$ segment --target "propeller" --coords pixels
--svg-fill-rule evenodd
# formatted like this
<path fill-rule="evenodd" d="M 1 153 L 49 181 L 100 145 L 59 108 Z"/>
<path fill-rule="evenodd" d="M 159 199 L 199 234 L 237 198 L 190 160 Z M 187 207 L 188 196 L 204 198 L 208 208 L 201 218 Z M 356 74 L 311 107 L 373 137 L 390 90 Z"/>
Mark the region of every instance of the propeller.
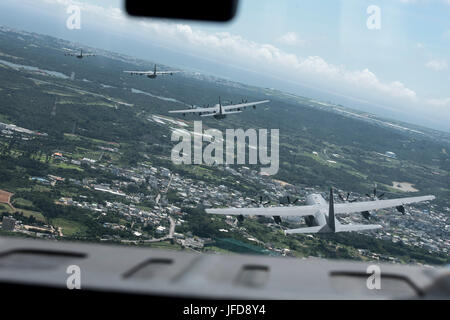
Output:
<path fill-rule="evenodd" d="M 373 190 L 373 194 L 372 195 L 368 194 L 365 195 L 373 200 L 380 200 L 384 197 L 385 193 L 383 193 L 379 195 L 377 195 L 377 186 L 376 183 Z"/>
<path fill-rule="evenodd" d="M 373 193 L 371 194 L 367 194 L 366 192 L 366 196 L 370 198 L 372 201 L 380 200 L 384 197 L 385 193 L 377 194 L 377 184 L 375 184 L 374 186 Z M 373 217 L 372 214 L 368 211 L 364 211 L 360 213 L 362 214 L 362 216 L 367 220 L 373 219 L 371 218 Z M 400 211 L 398 208 L 396 209 Z"/>
<path fill-rule="evenodd" d="M 273 218 L 276 224 L 280 225 L 282 221 L 280 216 L 273 216 Z"/>
<path fill-rule="evenodd" d="M 252 200 L 252 203 L 256 204 L 263 207 L 271 203 L 271 201 L 264 202 L 263 200 L 263 196 L 260 196 L 259 199 L 259 201 L 256 201 Z"/>
<path fill-rule="evenodd" d="M 398 206 L 396 208 L 398 212 L 402 213 L 402 215 L 405 215 L 406 213 L 405 207 L 402 205 Z"/>
<path fill-rule="evenodd" d="M 283 203 L 285 202 L 279 201 L 281 205 L 282 204 L 289 204 L 287 205 L 294 204 L 295 204 L 300 200 L 297 198 L 293 201 L 292 202 L 290 196 L 287 196 L 286 198 L 287 202 Z"/>
<path fill-rule="evenodd" d="M 351 193 L 349 191 L 345 197 L 341 194 L 338 194 L 339 198 L 344 202 L 348 202 L 351 203 L 357 201 L 357 199 L 350 199 L 350 197 Z"/>

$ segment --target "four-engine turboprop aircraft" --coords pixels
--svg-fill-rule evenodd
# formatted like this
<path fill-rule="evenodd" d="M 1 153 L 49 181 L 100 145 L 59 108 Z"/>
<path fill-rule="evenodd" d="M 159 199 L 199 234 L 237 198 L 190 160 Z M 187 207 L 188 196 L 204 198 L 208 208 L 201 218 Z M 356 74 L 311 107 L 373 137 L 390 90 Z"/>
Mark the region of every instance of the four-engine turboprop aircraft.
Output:
<path fill-rule="evenodd" d="M 84 50 L 80 49 L 80 53 L 70 53 L 72 52 L 65 53 L 65 56 L 73 56 L 79 59 L 81 59 L 85 57 L 94 56 L 95 56 L 95 54 L 87 53 L 83 53 L 83 51 Z"/>
<path fill-rule="evenodd" d="M 160 75 L 173 75 L 174 73 L 178 73 L 181 71 L 156 71 L 156 63 L 153 71 L 123 71 L 132 75 L 144 75 L 151 79 L 153 79 Z"/>
<path fill-rule="evenodd" d="M 366 211 L 396 207 L 399 211 L 404 209 L 404 205 L 425 201 L 435 200 L 435 196 L 431 195 L 426 196 L 402 198 L 394 199 L 334 204 L 333 195 L 333 189 L 330 189 L 330 199 L 328 204 L 320 194 L 312 194 L 306 197 L 306 206 L 270 207 L 248 208 L 236 208 L 206 209 L 206 213 L 225 215 L 238 215 L 241 219 L 245 216 L 272 216 L 277 224 L 281 222 L 281 217 L 285 217 L 288 220 L 293 220 L 300 217 L 305 217 L 305 221 L 308 227 L 302 228 L 285 230 L 285 234 L 308 233 L 326 233 L 345 232 L 378 229 L 383 227 L 380 225 L 368 225 L 352 224 L 342 225 L 335 217 L 334 215 L 354 213 L 360 213 Z"/>
<path fill-rule="evenodd" d="M 269 100 L 265 100 L 253 102 L 245 102 L 237 104 L 232 105 L 234 104 L 223 106 L 221 102 L 219 97 L 219 103 L 212 107 L 206 108 L 197 108 L 181 110 L 169 111 L 169 113 L 180 113 L 184 116 L 189 113 L 193 114 L 197 114 L 204 117 L 208 116 L 212 116 L 217 119 L 224 119 L 227 115 L 232 114 L 241 113 L 244 109 L 248 107 L 252 107 L 256 110 L 256 105 L 262 104 L 270 102 Z"/>

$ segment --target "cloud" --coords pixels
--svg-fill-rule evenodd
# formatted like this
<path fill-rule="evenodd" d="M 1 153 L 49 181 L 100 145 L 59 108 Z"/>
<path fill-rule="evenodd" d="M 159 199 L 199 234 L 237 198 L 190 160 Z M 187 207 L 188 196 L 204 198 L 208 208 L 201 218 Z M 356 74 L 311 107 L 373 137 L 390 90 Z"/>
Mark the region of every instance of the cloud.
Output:
<path fill-rule="evenodd" d="M 448 67 L 447 61 L 442 59 L 443 60 L 431 60 L 426 63 L 425 66 L 436 71 L 441 71 L 447 69 Z"/>
<path fill-rule="evenodd" d="M 450 109 L 450 98 L 445 98 L 441 99 L 428 99 L 427 102 L 429 105 L 437 107 L 449 107 Z"/>
<path fill-rule="evenodd" d="M 178 46 L 204 57 L 208 56 L 244 68 L 256 70 L 266 69 L 275 75 L 295 81 L 313 81 L 330 89 L 338 87 L 347 93 L 355 94 L 361 97 L 389 96 L 395 98 L 403 99 L 408 102 L 417 100 L 416 93 L 399 81 L 384 82 L 372 71 L 368 69 L 358 70 L 349 70 L 345 66 L 332 64 L 319 56 L 312 56 L 302 57 L 285 51 L 271 44 L 255 42 L 238 35 L 227 32 L 220 32 L 210 33 L 194 28 L 187 24 L 167 22 L 162 20 L 140 19 L 129 19 L 121 9 L 110 6 L 104 7 L 100 5 L 68 0 L 43 0 L 44 2 L 63 5 L 73 4 L 78 5 L 86 12 L 125 23 L 136 31 L 136 21 L 147 31 L 140 33 L 153 38 L 157 37 L 159 41 L 171 46 Z M 279 37 L 278 42 L 296 46 L 305 42 L 295 32 L 289 32 Z M 355 92 L 355 88 L 360 89 L 360 92 Z"/>
<path fill-rule="evenodd" d="M 278 42 L 282 44 L 293 46 L 305 45 L 305 41 L 299 37 L 297 33 L 293 32 L 287 32 L 287 33 L 278 38 L 277 41 Z"/>
<path fill-rule="evenodd" d="M 282 76 L 288 75 L 294 79 L 315 79 L 322 84 L 327 81 L 339 86 L 347 85 L 347 91 L 354 91 L 355 87 L 368 91 L 374 95 L 380 94 L 398 98 L 403 98 L 409 101 L 416 99 L 416 92 L 406 87 L 401 81 L 383 82 L 370 69 L 356 70 L 349 70 L 343 66 L 332 65 L 320 56 L 312 56 L 302 57 L 285 51 L 273 45 L 255 42 L 227 32 L 213 33 L 206 33 L 200 30 L 195 30 L 188 25 L 157 22 L 141 22 L 142 25 L 167 41 L 177 40 L 185 47 L 189 44 L 195 50 L 204 55 L 208 53 L 216 57 L 220 56 L 225 60 L 237 61 L 247 66 L 251 64 L 259 69 L 263 66 L 269 66 Z M 294 37 L 289 37 L 291 41 Z"/>
<path fill-rule="evenodd" d="M 138 32 L 141 40 L 148 41 L 207 59 L 221 63 L 275 77 L 285 79 L 290 82 L 306 84 L 345 96 L 381 104 L 385 107 L 388 103 L 391 107 L 405 110 L 413 107 L 419 110 L 430 112 L 434 110 L 447 110 L 450 98 L 438 99 L 431 97 L 427 100 L 419 98 L 415 91 L 399 80 L 388 80 L 380 78 L 374 71 L 368 68 L 356 69 L 350 69 L 346 66 L 333 64 L 318 55 L 302 56 L 288 52 L 275 45 L 253 41 L 229 32 L 207 32 L 197 27 L 193 27 L 187 24 L 170 22 L 163 20 L 141 19 L 130 19 L 122 10 L 110 6 L 104 7 L 97 5 L 87 4 L 82 2 L 83 10 L 96 15 L 102 23 L 120 20 L 124 25 L 116 29 L 134 35 Z M 292 45 L 300 44 L 304 41 L 294 32 L 289 32 L 279 37 L 276 42 Z M 430 60 L 426 65 L 431 68 L 447 68 L 447 62 L 443 60 Z M 43 0 L 48 2 L 64 4 L 76 2 L 67 0 Z"/>

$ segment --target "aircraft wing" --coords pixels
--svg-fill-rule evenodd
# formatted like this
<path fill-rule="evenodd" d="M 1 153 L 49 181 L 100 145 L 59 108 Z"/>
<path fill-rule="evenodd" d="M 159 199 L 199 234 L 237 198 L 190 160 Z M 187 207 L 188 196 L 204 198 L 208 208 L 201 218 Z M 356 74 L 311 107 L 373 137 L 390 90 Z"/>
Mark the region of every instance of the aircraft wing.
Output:
<path fill-rule="evenodd" d="M 95 56 L 95 54 L 84 54 L 83 52 L 83 57 L 91 56 Z"/>
<path fill-rule="evenodd" d="M 382 209 L 400 206 L 419 202 L 426 201 L 434 200 L 436 196 L 430 195 L 427 196 L 413 197 L 383 200 L 369 201 L 362 202 L 344 203 L 334 204 L 334 210 L 335 214 L 344 214 Z"/>
<path fill-rule="evenodd" d="M 124 73 L 128 73 L 132 75 L 145 75 L 154 74 L 154 71 L 123 71 Z"/>
<path fill-rule="evenodd" d="M 157 71 L 156 74 L 159 75 L 173 75 L 171 74 L 182 72 L 180 71 Z"/>
<path fill-rule="evenodd" d="M 336 226 L 336 228 L 335 232 L 350 232 L 354 231 L 373 230 L 382 228 L 382 226 L 380 225 L 370 225 L 354 224 L 350 224 L 344 225 L 340 224 Z M 292 229 L 285 230 L 285 234 L 301 234 L 329 232 L 326 226 L 315 226 L 313 227 L 306 227 L 302 228 Z"/>
<path fill-rule="evenodd" d="M 253 106 L 270 102 L 269 100 L 264 100 L 262 101 L 258 101 L 254 102 L 244 103 L 232 105 L 222 106 L 223 110 L 226 111 L 230 111 L 247 107 Z"/>
<path fill-rule="evenodd" d="M 284 217 L 289 216 L 307 216 L 314 215 L 320 208 L 315 205 L 307 205 L 305 206 L 277 207 L 269 207 L 247 208 L 228 208 L 210 209 L 206 209 L 206 212 L 211 214 L 226 215 L 234 215 L 257 216 L 280 216 Z"/>
<path fill-rule="evenodd" d="M 209 107 L 211 108 L 196 108 L 181 110 L 174 110 L 168 112 L 170 113 L 199 113 L 208 112 L 213 113 L 217 112 L 217 108 L 213 107 Z"/>

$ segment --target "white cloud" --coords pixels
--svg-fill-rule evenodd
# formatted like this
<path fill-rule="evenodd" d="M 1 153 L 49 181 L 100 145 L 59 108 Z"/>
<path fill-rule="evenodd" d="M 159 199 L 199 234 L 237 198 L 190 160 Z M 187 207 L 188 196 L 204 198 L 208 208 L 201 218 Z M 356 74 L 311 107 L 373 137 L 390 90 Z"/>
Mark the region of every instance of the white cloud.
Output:
<path fill-rule="evenodd" d="M 299 37 L 297 33 L 293 32 L 287 32 L 287 33 L 278 38 L 277 41 L 282 44 L 294 46 L 304 45 L 305 43 L 305 41 Z"/>
<path fill-rule="evenodd" d="M 348 91 L 354 91 L 354 87 L 368 91 L 374 95 L 380 94 L 398 98 L 403 98 L 409 101 L 416 99 L 416 93 L 398 81 L 386 83 L 381 80 L 371 71 L 367 69 L 361 70 L 349 70 L 343 66 L 332 65 L 319 56 L 300 57 L 294 54 L 288 53 L 273 45 L 250 41 L 238 35 L 234 35 L 227 32 L 209 34 L 199 30 L 194 30 L 188 25 L 157 22 L 140 22 L 144 26 L 169 42 L 174 39 L 181 41 L 184 47 L 189 44 L 199 52 L 203 53 L 207 52 L 216 57 L 223 56 L 223 58 L 259 66 L 270 66 L 282 75 L 288 74 L 292 77 L 314 78 L 323 83 L 328 81 L 340 86 L 346 85 Z"/>
<path fill-rule="evenodd" d="M 441 71 L 447 69 L 448 67 L 447 61 L 442 59 L 443 60 L 431 60 L 426 63 L 425 66 L 436 71 Z"/>
<path fill-rule="evenodd" d="M 449 107 L 450 109 L 450 98 L 445 98 L 441 99 L 428 99 L 427 102 L 429 105 L 437 107 Z"/>
<path fill-rule="evenodd" d="M 412 101 L 416 100 L 416 93 L 399 81 L 387 82 L 382 81 L 370 69 L 356 70 L 349 70 L 344 66 L 330 64 L 319 56 L 312 56 L 302 57 L 286 52 L 271 44 L 260 43 L 245 39 L 241 36 L 225 32 L 208 33 L 198 29 L 193 29 L 190 25 L 177 23 L 170 23 L 159 20 L 141 19 L 138 24 L 145 28 L 148 33 L 142 32 L 150 37 L 157 37 L 160 41 L 173 46 L 179 46 L 197 53 L 205 58 L 207 54 L 216 59 L 228 62 L 241 67 L 257 70 L 263 67 L 271 70 L 276 70 L 278 76 L 284 77 L 289 76 L 291 80 L 298 81 L 311 79 L 330 88 L 339 87 L 345 91 L 359 94 L 353 89 L 360 88 L 359 96 L 388 96 Z M 136 29 L 136 19 L 129 19 L 121 9 L 110 6 L 104 7 L 97 4 L 67 0 L 43 0 L 44 2 L 63 5 L 75 4 L 80 6 L 83 11 L 124 23 L 129 23 L 131 28 Z M 281 43 L 296 45 L 302 44 L 305 42 L 294 32 L 288 32 L 277 39 Z"/>
<path fill-rule="evenodd" d="M 186 24 L 166 22 L 162 20 L 140 19 L 129 19 L 121 9 L 110 7 L 105 7 L 84 3 L 80 3 L 84 10 L 96 15 L 116 20 L 128 25 L 134 30 L 138 29 L 137 23 L 144 29 L 140 31 L 142 38 L 151 40 L 175 48 L 182 49 L 187 52 L 246 69 L 259 71 L 263 73 L 269 71 L 272 75 L 292 81 L 317 83 L 325 90 L 340 91 L 343 95 L 352 94 L 354 98 L 377 101 L 390 101 L 393 105 L 414 106 L 418 108 L 423 105 L 441 110 L 449 106 L 450 98 L 438 99 L 431 98 L 427 100 L 418 98 L 416 92 L 399 81 L 386 81 L 381 79 L 372 71 L 367 68 L 360 70 L 351 70 L 344 66 L 331 64 L 319 56 L 310 56 L 302 57 L 285 51 L 271 44 L 255 42 L 238 35 L 227 32 L 220 32 L 212 33 L 203 31 Z M 303 43 L 302 39 L 294 32 L 289 32 L 276 39 L 281 43 L 290 44 Z M 446 60 L 431 60 L 425 65 L 436 70 L 448 67 Z M 43 0 L 43 1 L 65 5 L 77 1 L 63 0 Z M 417 43 L 419 49 L 423 44 Z M 411 2 L 407 0 L 403 2 Z"/>

